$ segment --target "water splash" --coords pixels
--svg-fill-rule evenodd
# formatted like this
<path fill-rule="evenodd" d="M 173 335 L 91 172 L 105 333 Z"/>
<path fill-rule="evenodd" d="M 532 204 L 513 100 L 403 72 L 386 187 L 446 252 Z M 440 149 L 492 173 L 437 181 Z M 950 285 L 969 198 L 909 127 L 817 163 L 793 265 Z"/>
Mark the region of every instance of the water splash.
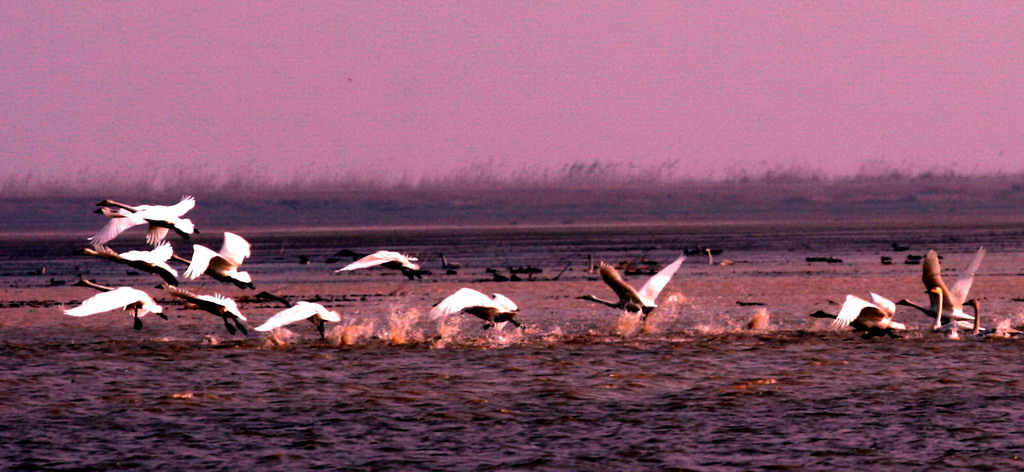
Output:
<path fill-rule="evenodd" d="M 627 337 L 637 334 L 641 326 L 642 314 L 638 312 L 634 313 L 635 312 L 622 311 L 619 316 L 612 330 L 612 334 Z"/>
<path fill-rule="evenodd" d="M 640 331 L 644 334 L 652 334 L 664 331 L 664 327 L 676 323 L 681 313 L 684 306 L 692 306 L 688 298 L 677 291 L 666 296 L 656 309 L 649 314 Z"/>
<path fill-rule="evenodd" d="M 420 319 L 422 312 L 417 308 L 407 308 L 402 305 L 391 305 L 389 309 L 386 322 L 387 326 L 386 330 L 380 334 L 380 338 L 388 340 L 393 345 L 402 345 L 417 341 L 422 339 L 422 333 L 414 329 Z"/>
<path fill-rule="evenodd" d="M 286 348 L 297 339 L 299 338 L 299 335 L 292 331 L 282 327 L 271 330 L 264 339 L 264 348 Z"/>
<path fill-rule="evenodd" d="M 438 323 L 437 331 L 438 335 L 432 344 L 432 348 L 442 348 L 446 347 L 462 333 L 461 325 L 462 317 L 454 316 L 444 316 Z"/>
<path fill-rule="evenodd" d="M 747 329 L 760 331 L 768 329 L 770 322 L 770 314 L 766 308 L 760 307 L 755 312 L 751 319 L 747 324 Z"/>
<path fill-rule="evenodd" d="M 521 342 L 525 336 L 524 330 L 519 328 L 506 326 L 509 323 L 500 323 L 492 329 L 487 330 L 487 334 L 485 338 L 488 347 L 499 348 L 503 348 Z"/>
<path fill-rule="evenodd" d="M 355 344 L 362 339 L 367 338 L 372 335 L 374 326 L 373 321 L 367 320 L 361 320 L 357 321 L 351 318 L 346 318 L 343 322 L 332 327 L 325 333 L 325 337 L 337 346 L 350 346 Z"/>

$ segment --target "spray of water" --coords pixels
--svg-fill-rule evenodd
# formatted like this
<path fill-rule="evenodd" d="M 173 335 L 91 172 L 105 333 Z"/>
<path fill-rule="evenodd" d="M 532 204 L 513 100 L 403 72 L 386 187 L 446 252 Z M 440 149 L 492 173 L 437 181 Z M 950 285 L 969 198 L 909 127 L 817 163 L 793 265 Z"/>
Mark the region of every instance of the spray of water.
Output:
<path fill-rule="evenodd" d="M 389 309 L 387 317 L 387 326 L 386 330 L 380 334 L 380 338 L 388 340 L 393 345 L 401 345 L 422 340 L 423 337 L 421 331 L 414 329 L 421 316 L 420 310 L 416 308 L 410 308 L 400 305 L 391 305 Z"/>
<path fill-rule="evenodd" d="M 525 334 L 523 329 L 507 326 L 507 323 L 501 323 L 497 326 L 489 330 L 486 339 L 488 347 L 501 348 L 521 342 Z"/>
<path fill-rule="evenodd" d="M 747 329 L 752 330 L 757 330 L 759 331 L 768 329 L 770 322 L 770 315 L 766 308 L 761 307 L 756 310 L 747 325 Z"/>
<path fill-rule="evenodd" d="M 438 335 L 432 344 L 433 348 L 443 348 L 448 346 L 453 340 L 457 339 L 461 332 L 461 322 L 463 318 L 458 316 L 447 316 L 440 319 L 437 329 Z"/>
<path fill-rule="evenodd" d="M 285 328 L 277 328 L 270 331 L 264 339 L 264 348 L 284 348 L 299 338 L 299 335 Z"/>
<path fill-rule="evenodd" d="M 612 330 L 612 334 L 627 337 L 635 335 L 639 330 L 643 314 L 637 312 L 637 313 L 625 311 L 622 311 L 619 316 Z"/>
<path fill-rule="evenodd" d="M 667 326 L 676 322 L 684 305 L 689 305 L 689 301 L 685 296 L 677 292 L 664 297 L 658 308 L 651 312 L 647 317 L 641 328 L 642 334 L 651 334 L 663 331 L 663 327 Z"/>
<path fill-rule="evenodd" d="M 369 320 L 356 320 L 352 318 L 345 318 L 343 322 L 331 327 L 325 334 L 325 338 L 329 340 L 337 346 L 350 346 L 355 344 L 362 339 L 369 337 L 373 333 L 374 323 Z"/>

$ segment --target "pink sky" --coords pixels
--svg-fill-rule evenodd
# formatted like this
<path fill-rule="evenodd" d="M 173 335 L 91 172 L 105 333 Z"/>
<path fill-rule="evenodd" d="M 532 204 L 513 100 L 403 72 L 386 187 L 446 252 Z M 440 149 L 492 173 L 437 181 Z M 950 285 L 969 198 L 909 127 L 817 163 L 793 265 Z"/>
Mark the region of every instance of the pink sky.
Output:
<path fill-rule="evenodd" d="M 844 175 L 883 161 L 903 170 L 951 169 L 966 172 L 1024 172 L 1024 2 L 926 2 L 854 1 L 628 2 L 230 2 L 67 3 L 0 2 L 0 175 L 55 175 L 72 170 L 112 177 L 125 166 L 159 168 L 171 176 L 178 167 L 230 168 L 233 158 L 273 176 L 307 173 L 378 176 L 443 176 L 489 165 L 510 173 L 597 159 L 646 166 L 679 159 L 683 175 L 721 177 L 736 171 L 795 166 Z"/>

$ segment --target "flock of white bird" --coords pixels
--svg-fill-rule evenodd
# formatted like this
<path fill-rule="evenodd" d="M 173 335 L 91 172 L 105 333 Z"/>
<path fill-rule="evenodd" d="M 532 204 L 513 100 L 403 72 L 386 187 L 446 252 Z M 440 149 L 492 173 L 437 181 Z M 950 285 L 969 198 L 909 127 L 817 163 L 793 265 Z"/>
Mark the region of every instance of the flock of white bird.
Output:
<path fill-rule="evenodd" d="M 167 263 L 172 258 L 189 265 L 183 277 L 191 281 L 204 275 L 242 289 L 255 289 L 252 276 L 239 268 L 251 252 L 251 245 L 238 234 L 226 232 L 219 252 L 195 243 L 191 260 L 175 255 L 166 238 L 171 231 L 186 239 L 199 232 L 191 220 L 183 216 L 196 205 L 194 198 L 187 196 L 175 205 L 128 205 L 111 200 L 100 201 L 96 212 L 107 217 L 109 221 L 90 239 L 92 247 L 80 249 L 79 254 L 101 258 L 159 276 L 165 282 L 159 286 L 172 296 L 221 318 L 228 332 L 248 334 L 243 315 L 234 300 L 219 294 L 201 295 L 178 287 L 178 272 Z M 950 288 L 942 281 L 938 253 L 929 250 L 923 261 L 923 281 L 931 303 L 927 308 L 905 299 L 895 303 L 875 293 L 870 293 L 870 301 L 849 294 L 837 315 L 819 311 L 809 316 L 832 319 L 835 326 L 853 328 L 867 338 L 878 336 L 899 337 L 895 332 L 907 329 L 905 325 L 893 319 L 897 305 L 910 306 L 935 319 L 934 330 L 947 332 L 951 338 L 958 338 L 961 328 L 983 336 L 979 301 L 967 298 L 974 276 L 985 254 L 983 247 Z M 602 263 L 598 269 L 602 279 L 619 299 L 610 301 L 586 294 L 578 298 L 641 315 L 643 323 L 656 307 L 659 295 L 685 260 L 682 255 L 649 278 L 638 290 L 625 282 L 613 266 Z M 488 295 L 467 287 L 458 290 L 435 305 L 430 311 L 432 319 L 441 319 L 459 313 L 467 313 L 484 321 L 484 330 L 509 324 L 524 327 L 515 317 L 518 311 L 516 303 L 502 294 Z M 85 316 L 117 310 L 131 313 L 136 331 L 142 328 L 141 318 L 151 313 L 166 319 L 163 308 L 145 291 L 130 287 L 108 287 L 83 279 L 76 284 L 97 289 L 100 293 L 83 301 L 81 305 L 64 311 L 69 316 Z M 320 304 L 306 301 L 293 302 L 263 291 L 257 297 L 279 301 L 285 308 L 254 329 L 268 331 L 303 320 L 311 321 L 323 338 L 326 322 L 341 322 L 341 316 Z M 357 258 L 335 273 L 379 266 L 401 271 L 408 276 L 421 273 L 416 259 L 396 252 L 383 250 Z M 129 229 L 147 224 L 146 240 L 154 249 L 118 253 L 104 245 Z M 965 314 L 964 306 L 973 307 L 974 315 Z"/>
<path fill-rule="evenodd" d="M 100 201 L 96 212 L 109 218 L 106 224 L 89 239 L 93 246 L 77 250 L 79 254 L 101 258 L 159 276 L 163 281 L 161 287 L 170 295 L 221 318 L 228 332 L 248 334 L 248 330 L 242 322 L 247 320 L 233 299 L 219 294 L 201 295 L 178 287 L 178 272 L 167 263 L 172 258 L 190 265 L 182 276 L 190 281 L 204 275 L 242 289 L 255 289 L 251 275 L 238 269 L 251 253 L 251 245 L 237 233 L 225 232 L 223 246 L 217 252 L 198 244 L 193 245 L 192 259 L 186 259 L 174 254 L 171 246 L 165 239 L 171 231 L 186 239 L 199 232 L 191 220 L 183 216 L 195 206 L 195 199 L 187 196 L 175 205 L 129 205 L 110 200 Z M 524 327 L 515 317 L 519 309 L 515 302 L 501 294 L 488 295 L 467 287 L 458 290 L 435 305 L 430 311 L 432 319 L 441 319 L 459 313 L 466 313 L 484 320 L 483 328 L 502 327 L 507 323 L 520 327 Z M 72 316 L 86 316 L 122 309 L 133 317 L 135 330 L 140 330 L 143 326 L 141 318 L 151 313 L 166 319 L 163 308 L 145 291 L 130 287 L 108 287 L 83 279 L 76 284 L 97 289 L 100 293 L 83 301 L 80 306 L 64 310 L 65 314 Z M 631 312 L 642 313 L 645 318 L 657 305 L 656 300 L 686 257 L 681 256 L 652 277 L 638 290 L 627 284 L 613 267 L 602 263 L 599 271 L 603 279 L 618 297 L 617 301 L 603 300 L 587 294 L 581 298 Z M 324 322 L 340 322 L 341 316 L 320 304 L 306 301 L 293 302 L 262 291 L 258 297 L 279 301 L 286 307 L 257 327 L 256 331 L 268 331 L 306 319 L 312 322 L 322 337 L 325 333 Z M 421 270 L 415 259 L 394 251 L 382 250 L 359 258 L 334 273 L 379 266 L 401 271 L 408 276 L 418 274 Z M 154 248 L 118 253 L 104 245 L 129 229 L 147 224 L 146 242 Z"/>

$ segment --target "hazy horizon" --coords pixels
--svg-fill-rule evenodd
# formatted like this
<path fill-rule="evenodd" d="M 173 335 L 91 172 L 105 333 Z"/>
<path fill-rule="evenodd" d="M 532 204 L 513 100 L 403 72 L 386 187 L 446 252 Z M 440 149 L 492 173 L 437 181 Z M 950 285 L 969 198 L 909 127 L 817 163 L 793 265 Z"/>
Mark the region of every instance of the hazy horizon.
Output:
<path fill-rule="evenodd" d="M 755 2 L 710 4 L 651 1 L 629 6 L 602 2 L 581 4 L 544 2 L 387 4 L 266 2 L 255 4 L 185 2 L 169 4 L 6 2 L 0 8 L 6 20 L 0 32 L 0 113 L 2 181 L 144 181 L 175 188 L 178 175 L 217 181 L 250 180 L 274 182 L 307 179 L 380 181 L 390 185 L 465 177 L 481 171 L 510 179 L 555 175 L 578 163 L 599 162 L 625 173 L 650 171 L 678 179 L 720 180 L 790 168 L 825 177 L 870 174 L 889 167 L 906 174 L 949 172 L 966 175 L 1024 172 L 1024 85 L 1024 5 L 1019 3 Z"/>

